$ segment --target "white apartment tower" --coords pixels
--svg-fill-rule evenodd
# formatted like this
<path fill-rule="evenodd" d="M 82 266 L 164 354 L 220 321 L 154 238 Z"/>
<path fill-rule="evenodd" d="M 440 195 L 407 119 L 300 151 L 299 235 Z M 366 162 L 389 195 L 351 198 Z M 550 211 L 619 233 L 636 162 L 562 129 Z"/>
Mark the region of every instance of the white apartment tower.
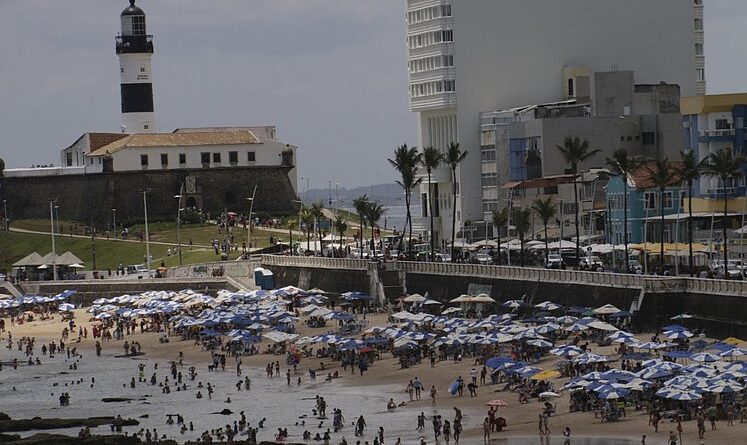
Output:
<path fill-rule="evenodd" d="M 703 0 L 693 0 L 694 14 L 695 51 L 696 81 L 696 95 L 705 95 L 706 93 L 705 61 L 704 44 L 704 11 Z"/>
<path fill-rule="evenodd" d="M 561 100 L 567 97 L 570 78 L 574 72 L 627 70 L 636 72 L 636 83 L 667 83 L 680 85 L 682 96 L 696 95 L 696 64 L 703 56 L 696 56 L 696 34 L 702 42 L 702 0 L 562 0 L 407 0 L 407 31 L 409 86 L 412 111 L 418 114 L 418 147 L 433 146 L 444 151 L 450 142 L 456 142 L 469 153 L 457 171 L 457 232 L 466 220 L 479 221 L 485 218 L 482 200 L 483 171 L 480 148 L 480 112 Z M 425 178 L 420 190 L 421 202 L 433 201 L 435 224 L 434 235 L 438 244 L 451 237 L 451 180 L 448 168 L 442 167 L 432 175 L 431 194 Z"/>

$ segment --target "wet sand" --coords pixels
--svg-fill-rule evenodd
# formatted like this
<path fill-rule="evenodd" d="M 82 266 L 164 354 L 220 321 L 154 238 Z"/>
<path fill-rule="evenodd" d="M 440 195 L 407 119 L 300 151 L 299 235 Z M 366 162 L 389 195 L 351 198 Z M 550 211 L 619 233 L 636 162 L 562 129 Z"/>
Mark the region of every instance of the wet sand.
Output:
<path fill-rule="evenodd" d="M 350 444 L 355 444 L 352 423 L 362 413 L 368 425 L 363 441 L 372 443 L 379 426 L 384 426 L 387 445 L 401 437 L 404 444 L 418 443 L 421 434 L 429 444 L 435 443 L 429 420 L 423 433 L 415 431 L 417 415 L 422 411 L 428 416 L 440 415 L 453 421 L 455 405 L 464 413 L 462 444 L 482 443 L 482 421 L 486 414 L 486 402 L 493 399 L 505 400 L 510 407 L 499 409 L 499 415 L 507 419 L 508 429 L 492 435 L 493 442 L 511 445 L 537 444 L 563 444 L 562 429 L 567 426 L 572 430 L 572 444 L 593 445 L 640 444 L 641 434 L 647 434 L 647 444 L 664 444 L 674 424 L 663 423 L 655 434 L 644 412 L 631 411 L 620 422 L 602 423 L 591 413 L 568 413 L 568 394 L 557 400 L 557 414 L 550 418 L 551 437 L 537 436 L 537 417 L 543 406 L 536 400 L 520 406 L 517 393 L 495 392 L 503 385 L 488 385 L 479 388 L 477 398 L 449 396 L 447 387 L 459 374 L 467 379 L 474 362 L 468 357 L 460 363 L 444 361 L 431 368 L 428 361 L 404 371 L 390 354 L 375 362 L 362 377 L 329 365 L 329 360 L 303 359 L 290 385 L 286 385 L 284 356 L 260 355 L 242 357 L 242 379 L 248 375 L 252 383 L 250 391 L 237 391 L 234 358 L 228 357 L 225 371 L 209 372 L 210 352 L 178 337 L 170 337 L 170 343 L 160 343 L 157 333 L 134 334 L 117 341 L 103 342 L 102 357 L 95 357 L 89 314 L 76 309 L 76 324 L 88 327 L 89 337 L 76 345 L 82 356 L 75 371 L 68 368 L 74 360 L 58 354 L 53 360 L 41 355 L 41 343 L 59 339 L 64 325 L 60 318 L 11 326 L 7 318 L 6 323 L 14 338 L 14 351 L 7 350 L 7 332 L 1 335 L 0 358 L 4 363 L 16 356 L 23 364 L 17 371 L 4 365 L 0 375 L 0 410 L 15 418 L 34 417 L 78 417 L 110 415 L 135 418 L 141 422 L 140 426 L 124 428 L 132 434 L 145 427 L 179 441 L 195 440 L 202 431 L 234 424 L 243 409 L 251 427 L 264 417 L 268 420 L 258 435 L 259 440 L 271 440 L 278 427 L 288 427 L 289 441 L 300 441 L 305 428 L 315 435 L 331 427 L 331 408 L 342 408 L 346 427 L 339 433 L 332 433 L 332 443 L 338 443 L 343 435 Z M 188 390 L 163 394 L 160 387 L 141 383 L 130 389 L 130 378 L 138 376 L 138 364 L 145 364 L 145 378 L 150 379 L 156 364 L 159 383 L 169 374 L 169 362 L 177 359 L 179 350 L 184 353 L 183 380 L 189 386 Z M 706 431 L 705 444 L 747 444 L 747 424 L 719 422 L 717 431 Z M 425 393 L 422 401 L 410 402 L 405 390 L 407 382 L 417 376 L 427 388 L 435 384 L 439 394 L 435 408 Z M 22 336 L 33 336 L 38 341 L 35 355 L 41 358 L 42 366 L 26 366 L 23 353 L 15 348 L 15 340 Z M 193 422 L 196 429 L 180 434 L 178 425 L 166 425 L 166 414 L 177 414 Z M 309 380 L 307 368 L 319 369 L 319 361 L 325 361 L 330 372 L 339 371 L 342 377 L 325 383 L 326 373 L 318 372 L 316 380 Z M 131 358 L 114 358 L 123 353 L 124 340 L 140 342 L 145 355 Z M 316 394 L 327 399 L 329 420 L 312 420 Z M 683 422 L 682 444 L 699 444 L 695 421 Z M 209 382 L 217 388 L 210 401 L 204 388 L 204 399 L 195 399 L 196 385 L 201 381 L 205 386 Z M 275 360 L 281 360 L 281 377 L 265 378 L 265 365 Z M 316 335 L 328 332 L 330 328 L 311 329 L 298 322 L 300 335 Z M 71 406 L 60 407 L 58 399 L 60 392 L 70 392 Z M 542 359 L 538 366 L 551 370 L 558 357 L 550 356 Z M 387 413 L 386 403 L 391 397 L 396 403 L 407 401 L 407 405 Z M 386 324 L 385 315 L 368 316 L 370 326 Z M 133 398 L 130 402 L 103 403 L 103 397 Z M 197 367 L 198 377 L 189 382 L 189 366 Z M 597 348 L 592 352 L 611 355 L 613 347 Z M 558 390 L 568 379 L 554 379 L 553 383 Z M 213 414 L 226 408 L 235 413 L 228 416 Z M 92 432 L 108 433 L 108 427 L 99 427 Z M 300 386 L 295 382 L 300 375 L 302 382 Z M 77 434 L 76 430 L 63 433 Z M 306 421 L 305 426 L 295 424 Z"/>

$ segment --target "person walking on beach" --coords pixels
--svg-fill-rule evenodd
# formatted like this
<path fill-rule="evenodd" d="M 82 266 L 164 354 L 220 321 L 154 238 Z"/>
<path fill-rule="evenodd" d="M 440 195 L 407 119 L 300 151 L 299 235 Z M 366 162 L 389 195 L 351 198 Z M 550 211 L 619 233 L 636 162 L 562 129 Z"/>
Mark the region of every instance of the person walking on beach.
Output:
<path fill-rule="evenodd" d="M 543 426 L 545 433 L 545 435 L 549 435 L 551 432 L 549 426 L 549 415 L 547 411 L 543 411 L 541 415 Z"/>
<path fill-rule="evenodd" d="M 448 420 L 444 420 L 442 430 L 442 434 L 447 445 L 449 444 L 451 432 L 451 428 L 450 423 Z"/>
<path fill-rule="evenodd" d="M 432 385 L 432 387 L 430 391 L 430 396 L 432 400 L 432 406 L 435 406 L 436 404 L 436 399 L 438 395 L 435 385 Z"/>
<path fill-rule="evenodd" d="M 406 388 L 406 392 L 409 396 L 409 400 L 412 401 L 414 400 L 414 387 L 413 382 L 414 381 L 410 380 Z"/>
<path fill-rule="evenodd" d="M 544 435 L 545 433 L 543 420 L 541 412 L 538 416 L 538 425 L 539 435 Z"/>
<path fill-rule="evenodd" d="M 486 417 L 483 422 L 482 427 L 483 425 L 483 433 L 484 443 L 487 444 L 490 442 L 491 428 L 490 421 L 488 417 Z"/>
<path fill-rule="evenodd" d="M 711 406 L 707 409 L 706 413 L 708 418 L 710 422 L 712 431 L 716 431 L 717 410 L 716 406 Z"/>
<path fill-rule="evenodd" d="M 658 409 L 659 408 L 655 408 L 652 414 L 652 416 L 651 421 L 654 427 L 656 433 L 657 431 L 658 433 L 658 427 L 661 420 L 661 415 Z"/>
<path fill-rule="evenodd" d="M 422 382 L 417 378 L 419 377 L 415 377 L 413 384 L 415 391 L 415 396 L 416 400 L 420 400 L 421 398 L 421 392 L 423 388 Z"/>
<path fill-rule="evenodd" d="M 366 427 L 366 423 L 364 418 L 362 414 L 357 420 L 356 424 L 356 428 L 355 435 L 358 436 L 363 436 L 364 434 L 364 428 Z"/>
<path fill-rule="evenodd" d="M 457 421 L 456 419 L 453 424 L 453 435 L 455 443 L 457 445 L 459 444 L 459 440 L 462 430 L 461 420 Z"/>
<path fill-rule="evenodd" d="M 677 445 L 677 436 L 674 431 L 669 430 L 671 431 L 670 432 L 668 440 L 668 444 L 671 445 Z"/>
<path fill-rule="evenodd" d="M 424 429 L 425 421 L 426 417 L 424 413 L 425 412 L 421 412 L 417 419 L 417 425 L 416 430 L 419 431 L 423 431 Z"/>

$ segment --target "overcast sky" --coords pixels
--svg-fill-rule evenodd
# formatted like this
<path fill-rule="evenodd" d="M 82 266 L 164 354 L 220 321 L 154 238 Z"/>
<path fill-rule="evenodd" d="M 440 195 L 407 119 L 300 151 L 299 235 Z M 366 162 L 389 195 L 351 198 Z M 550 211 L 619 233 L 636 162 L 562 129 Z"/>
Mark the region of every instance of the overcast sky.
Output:
<path fill-rule="evenodd" d="M 155 52 L 153 61 L 156 119 L 161 132 L 189 126 L 276 124 L 280 141 L 299 145 L 299 177 L 310 178 L 311 187 L 326 187 L 329 179 L 348 187 L 393 181 L 395 175 L 385 160 L 397 144 L 416 142 L 415 117 L 408 109 L 404 12 L 406 0 L 137 0 L 148 16 L 148 32 L 155 36 Z M 128 5 L 126 0 L 0 0 L 0 154 L 9 168 L 59 162 L 59 151 L 87 131 L 120 131 L 119 73 L 113 38 L 119 29 L 119 13 Z M 747 42 L 741 36 L 747 18 L 747 3 L 743 0 L 706 0 L 706 66 L 709 93 L 747 91 Z"/>

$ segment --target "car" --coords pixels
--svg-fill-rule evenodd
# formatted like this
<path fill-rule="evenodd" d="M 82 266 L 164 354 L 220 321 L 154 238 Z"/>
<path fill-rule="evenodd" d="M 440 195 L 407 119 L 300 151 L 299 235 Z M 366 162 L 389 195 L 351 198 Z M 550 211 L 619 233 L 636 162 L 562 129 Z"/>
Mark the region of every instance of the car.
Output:
<path fill-rule="evenodd" d="M 492 264 L 492 258 L 486 253 L 480 252 L 475 255 L 476 262 L 482 265 L 488 265 Z"/>
<path fill-rule="evenodd" d="M 628 261 L 628 265 L 630 269 L 633 273 L 642 273 L 644 269 L 643 265 L 637 260 L 635 259 L 629 259 Z"/>
<path fill-rule="evenodd" d="M 598 256 L 587 256 L 581 258 L 579 263 L 579 267 L 584 270 L 596 271 L 605 267 L 601 260 Z"/>
<path fill-rule="evenodd" d="M 549 269 L 561 269 L 565 267 L 565 262 L 560 254 L 549 254 L 546 262 L 545 267 Z"/>
<path fill-rule="evenodd" d="M 724 270 L 723 266 L 718 269 L 716 273 L 716 277 L 720 279 L 739 280 L 744 279 L 742 271 L 733 264 L 729 263 L 726 268 L 726 270 Z"/>
<path fill-rule="evenodd" d="M 451 256 L 450 254 L 436 253 L 435 258 L 435 262 L 450 263 L 451 261 Z"/>

